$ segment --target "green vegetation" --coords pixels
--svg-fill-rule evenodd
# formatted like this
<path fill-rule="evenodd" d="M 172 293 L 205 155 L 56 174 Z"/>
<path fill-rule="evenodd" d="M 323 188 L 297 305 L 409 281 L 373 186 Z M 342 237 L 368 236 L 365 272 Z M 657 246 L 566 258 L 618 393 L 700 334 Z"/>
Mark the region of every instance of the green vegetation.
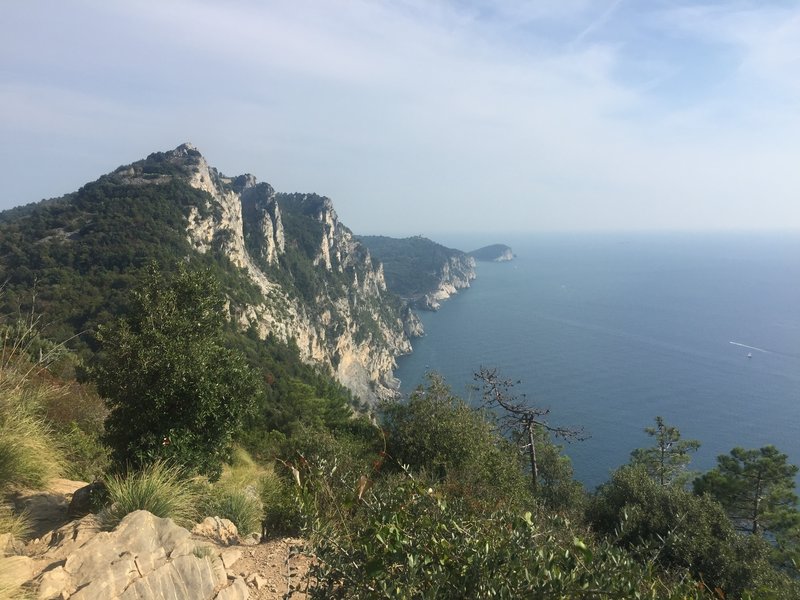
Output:
<path fill-rule="evenodd" d="M 631 455 L 631 464 L 643 466 L 651 478 L 663 486 L 668 485 L 685 485 L 689 479 L 690 474 L 686 472 L 686 467 L 691 460 L 690 453 L 696 451 L 700 445 L 699 441 L 681 439 L 679 430 L 673 426 L 666 425 L 662 417 L 658 415 L 655 419 L 657 426 L 645 428 L 645 432 L 655 439 L 655 447 L 635 449 Z"/>
<path fill-rule="evenodd" d="M 575 535 L 569 523 L 551 514 L 516 513 L 509 510 L 478 514 L 437 487 L 425 487 L 408 474 L 369 494 L 359 506 L 328 522 L 314 521 L 311 528 L 317 562 L 312 568 L 312 598 L 526 598 L 694 598 L 703 595 L 690 581 L 662 578 L 628 554 L 604 543 L 589 545 Z M 307 488 L 324 484 L 314 481 Z"/>
<path fill-rule="evenodd" d="M 0 493 L 19 487 L 42 487 L 51 478 L 58 474 L 63 466 L 63 457 L 54 441 L 53 429 L 45 417 L 44 411 L 47 403 L 58 394 L 58 386 L 50 382 L 46 372 L 42 366 L 31 358 L 31 353 L 40 347 L 35 343 L 39 340 L 32 323 L 14 319 L 11 325 L 0 323 L 0 333 L 2 340 L 0 359 Z"/>
<path fill-rule="evenodd" d="M 105 529 L 112 529 L 128 514 L 137 510 L 146 510 L 159 517 L 173 519 L 177 524 L 190 527 L 198 520 L 199 514 L 198 509 L 201 504 L 202 494 L 199 484 L 187 477 L 186 473 L 179 465 L 156 461 L 137 471 L 130 471 L 123 475 L 112 475 L 106 479 L 109 504 L 99 515 Z"/>
<path fill-rule="evenodd" d="M 198 473 L 217 478 L 229 453 L 233 438 L 254 406 L 259 383 L 241 355 L 225 347 L 222 342 L 223 302 L 216 283 L 207 272 L 192 272 L 180 265 L 176 276 L 168 280 L 153 266 L 142 289 L 135 291 L 131 315 L 109 327 L 102 327 L 97 335 L 102 350 L 99 363 L 91 373 L 101 395 L 106 398 L 111 411 L 106 421 L 105 438 L 112 449 L 114 462 L 139 467 L 160 459 L 172 459 Z"/>
<path fill-rule="evenodd" d="M 256 356 L 268 359 L 261 373 L 275 379 L 253 377 L 242 356 L 235 360 L 237 382 L 248 382 L 238 400 L 260 396 L 261 415 L 240 435 L 233 426 L 213 448 L 176 428 L 198 426 L 182 413 L 212 387 L 216 399 L 225 398 L 231 377 L 218 375 L 227 353 L 218 295 L 208 273 L 179 266 L 172 275 L 153 270 L 130 303 L 132 313 L 99 333 L 104 350 L 94 372 L 100 388 L 123 390 L 106 416 L 86 388 L 56 379 L 36 357 L 48 355 L 50 346 L 36 334 L 16 346 L 18 359 L 4 368 L 3 384 L 23 391 L 4 398 L 29 398 L 51 448 L 59 448 L 55 440 L 84 440 L 86 447 L 42 459 L 47 465 L 102 464 L 102 439 L 114 440 L 123 422 L 130 424 L 126 445 L 112 446 L 111 461 L 104 467 L 109 499 L 100 514 L 108 528 L 139 508 L 189 525 L 208 512 L 233 520 L 241 532 L 304 533 L 316 557 L 311 597 L 464 598 L 800 598 L 797 573 L 791 562 L 798 548 L 791 526 L 799 511 L 791 490 L 795 470 L 774 447 L 751 452 L 737 449 L 713 471 L 698 479 L 696 495 L 679 484 L 688 461 L 683 451 L 697 446 L 659 418 L 649 431 L 656 445 L 633 452 L 632 464 L 623 466 L 595 494 L 586 494 L 572 478 L 569 462 L 550 437 L 559 430 L 542 423 L 543 413 L 515 398 L 494 370 L 483 388 L 511 418 L 534 415 L 539 426 L 533 428 L 538 476 L 534 484 L 525 447 L 531 439 L 503 436 L 504 414 L 470 408 L 435 375 L 406 400 L 381 404 L 371 419 L 353 414 L 346 396 L 299 371 L 288 370 L 280 355 L 266 353 L 259 344 L 243 346 Z M 723 493 L 747 488 L 761 474 L 764 513 L 758 514 L 759 536 L 736 531 L 743 521 Z M 171 429 L 147 436 L 136 428 L 158 413 Z M 13 466 L 7 470 L 15 482 L 29 477 L 27 467 Z M 231 444 L 237 437 L 260 450 L 255 456 Z M 220 480 L 213 483 L 191 476 L 199 467 Z M 229 415 L 231 424 L 247 412 L 247 401 Z M 59 370 L 72 361 L 61 358 L 48 363 Z M 123 420 L 114 411 L 136 408 Z M 279 400 L 272 406 L 264 399 L 270 393 Z M 124 460 L 134 463 L 123 476 Z M 205 414 L 201 404 L 189 413 Z M 107 433 L 101 437 L 103 416 Z"/>
<path fill-rule="evenodd" d="M 733 448 L 729 455 L 719 455 L 717 467 L 698 478 L 694 483 L 695 493 L 708 494 L 721 503 L 736 528 L 754 535 L 762 535 L 774 543 L 775 560 L 796 572 L 800 561 L 800 511 L 798 507 L 798 497 L 794 490 L 798 467 L 788 463 L 788 457 L 773 446 L 769 445 L 758 449 Z"/>
<path fill-rule="evenodd" d="M 252 494 L 242 490 L 232 490 L 222 489 L 214 493 L 206 512 L 230 520 L 236 527 L 239 535 L 243 536 L 261 531 L 263 507 L 259 499 Z"/>
<path fill-rule="evenodd" d="M 399 465 L 425 475 L 425 479 L 481 505 L 492 506 L 501 505 L 522 507 L 530 500 L 527 480 L 524 476 L 518 454 L 512 444 L 502 436 L 488 415 L 476 412 L 453 394 L 440 377 L 431 374 L 427 387 L 417 389 L 406 402 L 385 404 L 382 408 L 382 416 L 387 438 L 387 452 L 395 460 L 389 462 L 388 469 Z"/>
<path fill-rule="evenodd" d="M 767 590 L 786 588 L 789 584 L 768 564 L 769 548 L 758 539 L 744 537 L 736 532 L 719 504 L 706 496 L 697 496 L 677 486 L 662 486 L 641 466 L 624 466 L 616 472 L 611 481 L 601 486 L 590 502 L 587 519 L 593 529 L 617 545 L 630 551 L 645 561 L 652 561 L 669 570 L 687 569 L 693 577 L 704 582 L 711 589 L 721 588 L 730 597 L 742 597 L 747 589 L 758 598 L 767 598 Z"/>

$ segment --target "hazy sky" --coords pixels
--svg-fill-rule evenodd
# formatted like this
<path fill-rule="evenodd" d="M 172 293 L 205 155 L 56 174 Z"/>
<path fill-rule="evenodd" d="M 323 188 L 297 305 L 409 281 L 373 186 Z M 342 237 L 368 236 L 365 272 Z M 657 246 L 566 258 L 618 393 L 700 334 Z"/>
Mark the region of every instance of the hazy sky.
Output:
<path fill-rule="evenodd" d="M 429 234 L 433 232 L 616 229 L 800 229 L 800 1 L 568 0 L 286 0 L 189 1 L 21 0 L 3 2 L 0 26 L 0 209 L 70 192 L 118 166 L 190 140 L 224 174 L 252 173 L 281 191 L 319 192 L 332 198 L 342 221 L 358 233 Z"/>

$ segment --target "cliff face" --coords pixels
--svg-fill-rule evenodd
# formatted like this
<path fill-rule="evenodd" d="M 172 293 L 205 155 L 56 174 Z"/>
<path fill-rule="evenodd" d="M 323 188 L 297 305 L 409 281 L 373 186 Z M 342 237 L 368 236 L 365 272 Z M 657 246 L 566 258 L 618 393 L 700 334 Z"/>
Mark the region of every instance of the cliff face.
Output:
<path fill-rule="evenodd" d="M 428 310 L 439 310 L 441 302 L 447 299 L 461 289 L 468 288 L 476 276 L 475 269 L 475 261 L 472 257 L 459 254 L 450 257 L 443 263 L 438 273 L 439 285 L 435 290 L 427 293 L 415 302 L 415 306 Z"/>
<path fill-rule="evenodd" d="M 329 367 L 340 382 L 367 402 L 395 395 L 399 383 L 393 376 L 396 356 L 412 351 L 408 336 L 421 333 L 419 322 L 387 289 L 382 267 L 374 265 L 368 249 L 355 240 L 350 230 L 340 223 L 330 200 L 316 195 L 279 194 L 267 183 L 258 183 L 251 174 L 228 178 L 210 166 L 193 146 L 185 144 L 160 157 L 194 188 L 207 194 L 207 206 L 189 206 L 186 234 L 196 252 L 221 251 L 235 266 L 244 270 L 250 280 L 261 292 L 263 301 L 230 307 L 231 317 L 244 329 L 254 329 L 262 339 L 270 335 L 284 341 L 295 340 L 303 359 Z M 145 161 L 119 169 L 113 174 L 128 184 L 160 184 L 169 176 L 147 177 Z"/>

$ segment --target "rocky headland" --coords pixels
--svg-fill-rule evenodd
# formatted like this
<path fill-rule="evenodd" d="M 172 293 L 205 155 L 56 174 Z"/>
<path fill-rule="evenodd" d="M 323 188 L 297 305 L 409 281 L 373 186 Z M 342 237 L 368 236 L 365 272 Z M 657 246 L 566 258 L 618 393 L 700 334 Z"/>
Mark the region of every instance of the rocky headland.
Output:
<path fill-rule="evenodd" d="M 468 288 L 476 276 L 474 258 L 459 250 L 446 247 L 421 236 L 405 238 L 394 238 L 383 236 L 358 236 L 358 240 L 368 247 L 373 256 L 383 264 L 388 289 L 401 297 L 409 306 L 424 310 L 438 310 L 442 302 L 461 289 Z"/>

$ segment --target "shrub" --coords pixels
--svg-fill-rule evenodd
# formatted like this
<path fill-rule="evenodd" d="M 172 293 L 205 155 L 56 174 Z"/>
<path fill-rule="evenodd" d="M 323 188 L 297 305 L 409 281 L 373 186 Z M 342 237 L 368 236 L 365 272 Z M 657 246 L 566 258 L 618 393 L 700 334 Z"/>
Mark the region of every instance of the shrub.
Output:
<path fill-rule="evenodd" d="M 125 476 L 117 475 L 111 476 L 106 483 L 110 505 L 101 511 L 99 516 L 105 528 L 112 529 L 128 514 L 137 510 L 146 510 L 159 517 L 172 519 L 181 526 L 189 526 L 197 521 L 199 517 L 198 510 L 203 500 L 203 494 L 197 481 L 187 478 L 184 471 L 177 466 L 161 461 L 157 461 L 137 471 L 128 472 Z"/>
<path fill-rule="evenodd" d="M 595 530 L 606 535 L 617 544 L 630 550 L 645 560 L 653 560 L 666 569 L 688 569 L 696 578 L 734 598 L 741 597 L 746 591 L 757 592 L 757 597 L 768 597 L 766 590 L 779 588 L 788 583 L 768 565 L 769 548 L 764 541 L 754 536 L 744 537 L 736 532 L 720 504 L 707 496 L 696 496 L 679 487 L 662 485 L 651 478 L 643 466 L 627 466 L 618 470 L 609 482 L 599 488 L 587 511 L 588 517 Z"/>
<path fill-rule="evenodd" d="M 83 481 L 94 481 L 100 478 L 108 469 L 110 465 L 110 452 L 108 447 L 102 443 L 99 433 L 86 432 L 73 422 L 68 428 L 57 433 L 61 445 L 64 449 L 66 464 L 63 474 L 68 478 Z"/>
<path fill-rule="evenodd" d="M 266 536 L 289 535 L 299 535 L 305 522 L 301 505 L 298 500 L 294 482 L 283 479 L 276 475 L 262 481 L 261 496 L 264 507 L 263 524 L 263 531 Z"/>
<path fill-rule="evenodd" d="M 406 402 L 393 402 L 381 406 L 387 437 L 388 453 L 397 463 L 409 466 L 413 472 L 425 471 L 429 477 L 444 483 L 456 493 L 478 505 L 491 508 L 500 504 L 522 506 L 531 500 L 528 491 L 529 483 L 523 472 L 518 449 L 502 436 L 487 414 L 473 410 L 462 400 L 454 396 L 440 376 L 431 374 L 428 386 L 415 391 Z"/>
<path fill-rule="evenodd" d="M 589 546 L 573 534 L 569 524 L 558 517 L 501 511 L 486 515 L 477 515 L 464 508 L 463 502 L 449 500 L 438 487 L 425 487 L 409 476 L 398 476 L 387 486 L 377 486 L 360 504 L 355 519 L 350 511 L 344 511 L 338 521 L 320 518 L 315 508 L 316 488 L 325 485 L 324 480 L 308 479 L 301 496 L 312 517 L 309 531 L 317 560 L 312 567 L 310 597 L 315 598 L 508 598 L 659 598 L 700 598 L 704 593 L 684 578 L 662 579 L 625 552 L 602 543 Z"/>
<path fill-rule="evenodd" d="M 111 447 L 116 465 L 132 464 L 137 467 L 165 458 L 177 461 L 186 468 L 214 479 L 219 477 L 223 462 L 228 458 L 233 437 L 252 408 L 260 388 L 260 383 L 241 355 L 226 347 L 223 338 L 224 300 L 216 280 L 206 271 L 193 272 L 181 263 L 174 277 L 167 278 L 153 265 L 144 285 L 134 293 L 132 310 L 127 319 L 119 320 L 114 326 L 100 328 L 97 337 L 102 347 L 99 364 L 93 372 L 100 393 L 107 399 L 111 412 L 106 422 L 106 440 Z"/>

